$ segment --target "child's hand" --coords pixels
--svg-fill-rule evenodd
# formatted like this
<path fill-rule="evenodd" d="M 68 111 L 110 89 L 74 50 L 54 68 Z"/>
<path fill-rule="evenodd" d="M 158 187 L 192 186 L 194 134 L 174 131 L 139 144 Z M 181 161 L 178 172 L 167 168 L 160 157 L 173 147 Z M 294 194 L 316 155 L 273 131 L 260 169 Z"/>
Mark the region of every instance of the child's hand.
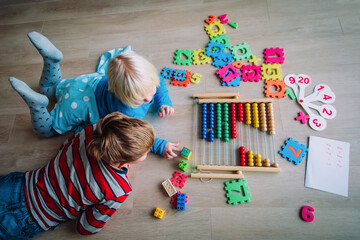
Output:
<path fill-rule="evenodd" d="M 174 108 L 171 107 L 167 105 L 162 105 L 159 109 L 159 115 L 162 119 L 163 118 L 168 115 L 169 116 L 173 114 L 174 112 Z"/>
<path fill-rule="evenodd" d="M 168 142 L 165 147 L 163 154 L 163 156 L 167 159 L 171 159 L 175 157 L 177 157 L 178 153 L 180 151 L 179 147 L 178 149 L 179 143 L 174 143 Z"/>

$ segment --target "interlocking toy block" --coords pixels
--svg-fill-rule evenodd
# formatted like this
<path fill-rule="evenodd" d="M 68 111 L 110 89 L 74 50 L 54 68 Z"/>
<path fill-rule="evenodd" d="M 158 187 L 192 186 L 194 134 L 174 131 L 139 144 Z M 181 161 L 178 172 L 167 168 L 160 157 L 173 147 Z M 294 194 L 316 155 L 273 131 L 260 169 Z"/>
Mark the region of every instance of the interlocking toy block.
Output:
<path fill-rule="evenodd" d="M 168 180 L 165 180 L 162 184 L 166 191 L 170 198 L 172 196 L 177 192 L 175 188 L 170 180 L 171 179 L 166 179 Z"/>
<path fill-rule="evenodd" d="M 179 49 L 175 52 L 174 63 L 174 64 L 181 65 L 188 65 L 192 64 L 193 60 L 193 50 Z M 182 55 L 183 56 L 187 57 L 184 59 L 182 59 Z"/>
<path fill-rule="evenodd" d="M 162 69 L 161 76 L 166 79 L 171 79 L 173 75 L 174 69 L 165 67 Z"/>
<path fill-rule="evenodd" d="M 227 65 L 221 68 L 220 67 L 216 73 L 222 80 L 224 82 L 227 84 L 229 84 L 230 81 L 232 81 L 240 75 L 240 71 L 234 67 L 231 63 L 228 63 Z"/>
<path fill-rule="evenodd" d="M 188 160 L 189 160 L 189 157 L 190 159 L 192 153 L 191 150 L 185 147 L 184 146 L 180 154 L 182 157 Z"/>
<path fill-rule="evenodd" d="M 228 83 L 222 82 L 222 86 L 234 87 L 239 86 L 240 86 L 241 82 L 241 73 L 238 77 Z"/>
<path fill-rule="evenodd" d="M 154 211 L 154 216 L 160 219 L 162 219 L 164 215 L 165 211 L 159 208 L 156 208 L 155 213 Z"/>
<path fill-rule="evenodd" d="M 232 52 L 234 60 L 239 61 L 241 61 L 245 59 L 250 59 L 252 55 L 252 53 L 248 44 L 246 43 L 243 43 L 230 47 L 230 51 Z M 241 52 L 241 54 L 238 53 Z"/>
<path fill-rule="evenodd" d="M 262 64 L 261 66 L 261 70 L 262 80 L 266 81 L 271 80 L 280 80 L 282 79 L 282 75 L 281 64 Z"/>
<path fill-rule="evenodd" d="M 282 48 L 265 48 L 264 53 L 265 64 L 266 63 L 276 63 L 283 64 L 284 60 L 285 60 L 284 55 L 284 49 Z"/>
<path fill-rule="evenodd" d="M 227 47 L 225 48 L 230 48 L 230 44 L 227 34 L 221 34 L 223 35 L 219 35 L 214 37 L 209 38 L 211 39 L 211 41 L 223 44 Z"/>
<path fill-rule="evenodd" d="M 287 89 L 285 93 L 286 97 L 287 96 L 292 100 L 294 100 L 296 97 L 292 90 L 291 89 Z"/>
<path fill-rule="evenodd" d="M 182 86 L 187 87 L 190 82 L 191 74 L 193 74 L 189 71 L 185 70 L 186 72 L 186 79 L 183 81 L 179 81 L 174 79 L 174 77 L 173 77 L 171 82 L 169 83 L 175 86 Z"/>
<path fill-rule="evenodd" d="M 253 55 L 250 57 L 252 58 L 247 61 L 253 65 L 258 65 L 258 62 L 262 61 L 261 60 L 261 58 L 258 58 L 254 55 Z"/>
<path fill-rule="evenodd" d="M 226 29 L 220 21 L 215 21 L 207 25 L 205 25 L 205 30 L 211 39 L 212 36 L 213 37 L 224 34 L 226 33 Z"/>
<path fill-rule="evenodd" d="M 186 79 L 186 70 L 175 70 L 173 74 L 173 79 L 177 81 L 185 81 Z"/>
<path fill-rule="evenodd" d="M 239 203 L 242 204 L 246 202 L 251 202 L 251 196 L 249 192 L 249 189 L 247 185 L 247 181 L 242 179 L 237 179 L 239 180 L 234 180 L 230 182 L 225 182 L 225 191 L 227 191 L 228 204 L 234 204 L 234 205 Z"/>
<path fill-rule="evenodd" d="M 202 76 L 201 74 L 195 73 L 194 73 L 191 78 L 190 81 L 190 82 L 195 84 L 199 83 Z"/>
<path fill-rule="evenodd" d="M 233 61 L 233 55 L 230 53 L 225 53 L 221 55 L 219 55 L 213 59 L 213 61 L 212 65 L 216 67 L 222 67 Z"/>
<path fill-rule="evenodd" d="M 216 42 L 211 40 L 207 45 L 207 46 L 204 53 L 208 56 L 214 58 L 219 57 L 224 54 L 225 54 L 225 51 L 226 45 L 222 43 Z"/>
<path fill-rule="evenodd" d="M 224 24 L 228 23 L 229 20 L 227 18 L 227 14 L 223 14 L 223 15 L 218 16 L 219 19 L 222 24 Z"/>
<path fill-rule="evenodd" d="M 182 160 L 179 164 L 178 166 L 180 166 L 178 167 L 184 171 L 186 171 L 188 169 L 189 165 L 185 160 Z"/>
<path fill-rule="evenodd" d="M 293 138 L 289 138 L 289 139 L 285 141 L 285 145 L 282 146 L 282 150 L 279 151 L 283 158 L 287 158 L 290 162 L 292 162 L 296 165 L 297 165 L 302 162 L 302 158 L 305 157 L 308 150 L 305 145 L 301 144 L 297 141 L 294 141 Z"/>
<path fill-rule="evenodd" d="M 236 22 L 230 22 L 229 20 L 228 25 L 231 26 L 233 28 L 237 29 L 238 27 L 238 23 Z"/>
<path fill-rule="evenodd" d="M 309 115 L 304 115 L 304 114 L 302 111 L 298 113 L 300 115 L 294 119 L 298 121 L 301 121 L 302 124 L 306 124 L 307 123 L 307 119 L 311 118 L 310 117 Z"/>
<path fill-rule="evenodd" d="M 241 69 L 241 80 L 245 82 L 259 82 L 261 78 L 261 67 L 256 65 L 243 65 Z"/>
<path fill-rule="evenodd" d="M 177 195 L 182 192 L 180 191 L 179 190 L 176 194 L 171 197 L 170 203 L 174 205 L 176 208 L 177 204 Z M 185 201 L 187 204 L 188 200 L 188 196 L 186 196 L 186 201 Z"/>
<path fill-rule="evenodd" d="M 177 196 L 177 210 L 184 211 L 185 211 L 186 199 L 186 193 L 178 193 Z"/>
<path fill-rule="evenodd" d="M 194 50 L 193 55 L 193 63 L 194 65 L 205 64 L 211 64 L 212 62 L 212 58 L 206 55 L 205 54 L 205 49 L 196 49 L 198 50 Z"/>
<path fill-rule="evenodd" d="M 279 81 L 269 80 L 265 82 L 265 95 L 266 97 L 275 98 L 284 98 L 285 96 L 286 89 L 286 85 L 285 81 Z M 277 92 L 275 92 L 271 91 L 271 87 L 273 87 L 275 88 Z"/>
<path fill-rule="evenodd" d="M 173 176 L 171 180 L 172 184 L 177 187 L 181 189 L 183 188 L 186 181 L 187 177 L 186 175 L 176 171 L 176 172 L 173 173 Z"/>

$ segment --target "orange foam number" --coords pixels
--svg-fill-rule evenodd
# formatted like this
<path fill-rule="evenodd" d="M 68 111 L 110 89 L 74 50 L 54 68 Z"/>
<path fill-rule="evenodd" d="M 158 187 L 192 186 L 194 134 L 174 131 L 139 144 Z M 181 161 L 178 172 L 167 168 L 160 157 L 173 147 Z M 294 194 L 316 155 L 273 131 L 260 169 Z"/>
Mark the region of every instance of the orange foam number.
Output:
<path fill-rule="evenodd" d="M 204 21 L 208 24 L 209 24 L 214 22 L 216 18 L 214 15 L 209 15 L 209 18 Z"/>
<path fill-rule="evenodd" d="M 265 95 L 266 97 L 277 98 L 284 98 L 285 96 L 286 89 L 286 85 L 284 81 L 267 80 L 265 84 Z M 277 92 L 272 92 L 270 88 L 271 86 L 275 87 Z"/>

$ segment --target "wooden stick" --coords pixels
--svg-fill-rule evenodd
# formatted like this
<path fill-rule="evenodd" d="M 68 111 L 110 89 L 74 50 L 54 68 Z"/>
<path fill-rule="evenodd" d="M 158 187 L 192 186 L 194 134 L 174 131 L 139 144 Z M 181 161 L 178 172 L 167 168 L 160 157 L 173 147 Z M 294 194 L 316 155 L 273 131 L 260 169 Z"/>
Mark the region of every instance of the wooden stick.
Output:
<path fill-rule="evenodd" d="M 228 174 L 223 174 L 205 173 L 191 173 L 191 178 L 204 178 L 204 179 L 208 178 L 221 179 L 243 179 L 244 177 L 244 175 L 240 173 Z"/>
<path fill-rule="evenodd" d="M 240 97 L 239 93 L 195 93 L 194 95 L 193 93 L 193 98 L 197 98 L 201 99 L 206 98 L 225 98 L 236 99 Z"/>
<path fill-rule="evenodd" d="M 199 99 L 199 104 L 206 103 L 248 103 L 246 102 L 253 103 L 273 103 L 273 99 L 266 98 L 250 99 L 222 99 L 224 98 L 218 99 L 214 99 L 215 98 L 211 99 Z"/>
<path fill-rule="evenodd" d="M 239 166 L 225 166 L 207 165 L 198 165 L 197 168 L 198 170 L 213 171 L 234 171 L 253 172 L 266 172 L 277 173 L 281 172 L 281 168 L 273 167 L 259 167 Z"/>

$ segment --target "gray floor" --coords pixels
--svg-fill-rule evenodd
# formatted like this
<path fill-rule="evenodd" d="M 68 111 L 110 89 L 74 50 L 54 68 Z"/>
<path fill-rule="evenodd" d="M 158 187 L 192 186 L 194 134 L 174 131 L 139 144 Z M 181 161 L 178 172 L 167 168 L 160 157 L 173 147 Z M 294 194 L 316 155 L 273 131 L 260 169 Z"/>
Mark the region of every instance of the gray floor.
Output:
<path fill-rule="evenodd" d="M 338 113 L 336 118 L 328 121 L 328 127 L 319 133 L 293 119 L 302 108 L 289 98 L 275 100 L 275 119 L 276 125 L 275 148 L 279 150 L 287 138 L 291 137 L 306 145 L 309 136 L 317 136 L 351 142 L 349 192 L 348 198 L 306 188 L 304 184 L 306 160 L 297 167 L 277 154 L 277 160 L 282 170 L 280 174 L 244 173 L 252 196 L 251 203 L 233 206 L 226 203 L 223 179 L 204 182 L 189 178 L 183 190 L 189 197 L 186 212 L 178 212 L 172 208 L 161 183 L 175 172 L 180 158 L 169 161 L 153 154 L 143 163 L 132 167 L 129 175 L 134 191 L 123 206 L 110 220 L 102 231 L 90 239 L 310 239 L 354 239 L 360 237 L 360 187 L 359 162 L 356 157 L 360 155 L 359 130 L 359 79 L 360 1 L 277 1 L 273 0 L 249 1 L 81 1 L 38 0 L 31 3 L 21 0 L 10 1 L 0 0 L 0 19 L 0 144 L 0 175 L 15 171 L 25 171 L 42 166 L 54 155 L 60 145 L 68 135 L 47 139 L 39 139 L 32 133 L 28 108 L 7 81 L 9 76 L 15 76 L 36 89 L 42 68 L 42 59 L 28 40 L 26 34 L 31 31 L 37 31 L 47 36 L 65 55 L 61 65 L 64 78 L 93 72 L 100 55 L 109 49 L 131 45 L 133 49 L 153 62 L 160 71 L 164 67 L 185 69 L 199 73 L 203 76 L 199 84 L 191 84 L 186 88 L 167 85 L 176 112 L 173 116 L 164 120 L 151 113 L 145 118 L 153 124 L 159 137 L 193 148 L 194 140 L 194 119 L 192 94 L 199 92 L 239 92 L 242 98 L 264 98 L 264 82 L 243 82 L 240 87 L 230 88 L 220 86 L 215 67 L 208 65 L 177 66 L 172 63 L 175 49 L 203 49 L 209 40 L 204 29 L 204 20 L 211 14 L 217 16 L 226 13 L 230 21 L 239 23 L 238 29 L 225 26 L 231 45 L 247 42 L 257 57 L 262 57 L 264 48 L 281 47 L 285 49 L 285 61 L 282 67 L 283 75 L 305 73 L 311 77 L 312 83 L 305 94 L 310 94 L 314 86 L 321 83 L 329 85 L 336 95 L 336 101 L 333 105 Z M 74 222 L 68 222 L 56 230 L 39 235 L 36 239 L 86 239 L 74 232 Z M 311 223 L 303 222 L 298 215 L 303 204 L 315 207 L 315 221 Z M 163 220 L 155 219 L 152 215 L 156 206 L 167 211 Z M 201 153 L 197 150 L 196 155 L 201 159 Z"/>

